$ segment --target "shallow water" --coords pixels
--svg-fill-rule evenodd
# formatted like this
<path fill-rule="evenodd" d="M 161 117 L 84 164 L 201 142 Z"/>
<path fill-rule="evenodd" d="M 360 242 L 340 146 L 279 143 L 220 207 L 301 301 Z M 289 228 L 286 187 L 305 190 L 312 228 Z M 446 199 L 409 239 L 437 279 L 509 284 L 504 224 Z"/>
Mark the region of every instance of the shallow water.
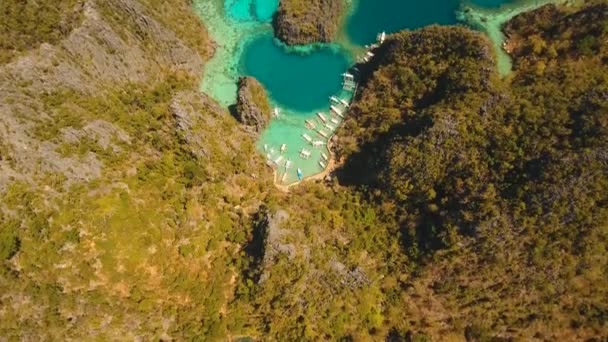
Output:
<path fill-rule="evenodd" d="M 296 170 L 301 167 L 305 178 L 323 171 L 321 153 L 329 155 L 325 145 L 314 149 L 302 136 L 306 133 L 312 140 L 326 143 L 328 139 L 305 127 L 305 120 L 315 120 L 317 127 L 324 126 L 316 116 L 317 111 L 323 111 L 328 119 L 332 118 L 329 109 L 329 97 L 333 95 L 349 102 L 353 93 L 341 90 L 342 74 L 353 62 L 353 54 L 361 51 L 363 45 L 374 42 L 378 33 L 382 31 L 389 33 L 405 29 L 415 29 L 432 24 L 454 24 L 463 20 L 488 34 L 497 48 L 498 66 L 502 74 L 510 71 L 510 59 L 500 48 L 503 38 L 499 27 L 513 15 L 552 0 L 521 0 L 515 5 L 513 1 L 497 0 L 475 0 L 466 2 L 467 13 L 459 10 L 463 4 L 458 0 L 353 0 L 353 9 L 336 44 L 321 44 L 296 48 L 287 48 L 272 38 L 271 20 L 280 0 L 196 0 L 194 6 L 218 45 L 213 58 L 207 63 L 201 89 L 226 107 L 235 102 L 238 76 L 248 75 L 257 78 L 268 90 L 271 103 L 281 109 L 281 115 L 274 119 L 258 140 L 258 149 L 272 161 L 279 161 L 277 169 L 278 180 L 285 172 L 285 161 L 292 161 L 285 180 L 286 185 L 297 181 Z M 302 149 L 310 150 L 311 158 L 304 160 L 299 156 Z M 288 149 L 281 153 L 280 148 L 284 144 Z M 341 118 L 333 114 L 333 119 L 341 122 Z M 324 132 L 331 136 L 330 130 L 325 127 Z"/>
<path fill-rule="evenodd" d="M 278 6 L 279 0 L 225 0 L 224 3 L 226 14 L 230 19 L 237 21 L 258 21 L 262 22 L 271 20 L 274 13 Z"/>

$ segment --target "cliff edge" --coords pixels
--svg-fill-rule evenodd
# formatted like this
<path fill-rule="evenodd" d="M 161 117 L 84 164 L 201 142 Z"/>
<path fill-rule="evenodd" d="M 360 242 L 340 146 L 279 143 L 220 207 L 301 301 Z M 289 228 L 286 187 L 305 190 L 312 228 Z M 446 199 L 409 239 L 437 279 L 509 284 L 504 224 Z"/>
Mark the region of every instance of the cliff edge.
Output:
<path fill-rule="evenodd" d="M 309 1 L 293 0 L 281 0 L 278 10 L 273 21 L 273 25 L 276 37 L 288 45 L 301 45 L 322 42 L 329 42 L 333 40 L 339 28 L 344 13 L 345 7 L 341 0 L 313 0 Z"/>

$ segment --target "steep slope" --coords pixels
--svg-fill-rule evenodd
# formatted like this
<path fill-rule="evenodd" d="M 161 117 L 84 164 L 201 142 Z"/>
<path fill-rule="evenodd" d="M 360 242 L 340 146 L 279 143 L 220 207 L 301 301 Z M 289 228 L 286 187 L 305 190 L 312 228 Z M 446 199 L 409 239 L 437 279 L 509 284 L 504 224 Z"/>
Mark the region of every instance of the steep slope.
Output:
<path fill-rule="evenodd" d="M 462 327 L 469 337 L 515 337 L 557 340 L 583 339 L 600 336 L 606 332 L 606 307 L 603 300 L 608 290 L 605 269 L 608 255 L 603 247 L 607 240 L 608 166 L 605 153 L 607 147 L 606 48 L 606 4 L 588 6 L 576 11 L 550 7 L 517 17 L 507 27 L 517 68 L 510 84 L 498 81 L 489 70 L 491 61 L 479 39 L 459 29 L 434 28 L 394 35 L 366 73 L 368 79 L 341 134 L 341 152 L 345 162 L 341 180 L 368 192 L 370 201 L 393 208 L 392 216 L 399 222 L 405 254 L 424 265 L 415 284 L 424 284 L 425 290 L 416 294 L 440 302 L 444 311 L 427 329 L 436 337 L 439 325 Z M 416 317 L 422 301 L 409 299 L 403 305 L 416 310 L 408 312 Z"/>
<path fill-rule="evenodd" d="M 53 35 L 13 27 L 1 34 L 24 35 L 28 43 L 4 53 L 0 66 L 0 337 L 21 340 L 232 340 L 249 335 L 257 340 L 529 340 L 599 340 L 607 335 L 608 200 L 606 27 L 606 5 L 596 1 L 578 9 L 547 7 L 515 18 L 506 28 L 517 69 L 509 80 L 497 78 L 490 46 L 483 36 L 460 27 L 434 27 L 391 35 L 369 64 L 360 66 L 364 82 L 339 137 L 337 152 L 343 163 L 332 183 L 307 183 L 287 194 L 274 190 L 272 176 L 255 150 L 253 138 L 231 115 L 198 91 L 198 78 L 213 47 L 186 0 L 107 0 L 65 1 L 58 10 L 39 0 L 25 4 L 50 13 L 48 27 L 61 29 Z M 17 8 L 24 2 L 12 1 L 2 3 Z"/>
<path fill-rule="evenodd" d="M 187 1 L 164 2 L 124 0 L 88 1 L 73 5 L 83 18 L 68 31 L 50 40 L 42 37 L 0 65 L 0 296 L 0 337 L 12 339 L 52 340 L 79 339 L 177 339 L 195 336 L 211 338 L 228 334 L 222 317 L 232 296 L 240 245 L 246 240 L 251 213 L 256 211 L 272 181 L 256 151 L 252 139 L 227 112 L 198 92 L 198 79 L 212 46 Z"/>

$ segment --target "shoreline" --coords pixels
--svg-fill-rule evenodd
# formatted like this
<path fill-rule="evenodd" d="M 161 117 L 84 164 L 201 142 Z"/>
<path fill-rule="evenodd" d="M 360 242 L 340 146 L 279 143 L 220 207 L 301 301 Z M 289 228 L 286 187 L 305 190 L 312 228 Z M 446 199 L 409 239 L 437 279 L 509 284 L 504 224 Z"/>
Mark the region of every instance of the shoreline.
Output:
<path fill-rule="evenodd" d="M 302 184 L 306 182 L 314 181 L 323 180 L 333 172 L 337 168 L 338 164 L 335 157 L 335 153 L 331 150 L 334 146 L 333 138 L 335 135 L 329 140 L 327 147 L 328 152 L 329 156 L 326 168 L 321 172 L 311 176 L 303 178 L 302 180 L 289 184 L 282 184 L 280 180 L 278 179 L 279 173 L 277 169 L 273 167 L 273 182 L 275 186 L 281 191 L 285 193 L 289 193 L 291 188 L 295 187 Z"/>
<path fill-rule="evenodd" d="M 223 0 L 214 0 L 208 1 L 196 0 L 192 6 L 206 26 L 215 44 L 215 51 L 205 68 L 199 91 L 209 95 L 226 109 L 236 101 L 237 80 L 239 75 L 239 64 L 247 44 L 260 36 L 269 34 L 273 35 L 270 22 L 254 21 L 239 22 L 232 19 L 225 13 Z M 484 32 L 494 46 L 496 57 L 496 68 L 501 76 L 506 77 L 512 70 L 512 59 L 503 46 L 508 40 L 502 32 L 503 25 L 517 15 L 534 10 L 549 3 L 562 4 L 576 2 L 576 0 L 517 0 L 493 9 L 480 7 L 467 0 L 461 2 L 461 7 L 455 14 L 457 20 L 476 30 Z M 357 55 L 364 51 L 369 51 L 368 47 L 356 46 L 349 38 L 346 32 L 346 23 L 356 10 L 360 0 L 343 0 L 348 8 L 343 18 L 341 27 L 335 41 L 330 43 L 317 43 L 303 46 L 289 47 L 283 44 L 277 44 L 287 53 L 309 54 L 322 46 L 345 54 L 351 59 L 352 67 L 358 64 Z M 335 155 L 332 151 L 335 132 L 327 141 L 326 149 L 329 155 L 325 169 L 290 184 L 284 184 L 280 179 L 284 174 L 279 166 L 273 167 L 274 185 L 282 191 L 287 192 L 293 187 L 308 181 L 323 180 L 336 169 Z M 356 87 L 348 104 L 353 102 L 357 91 Z M 266 154 L 259 149 L 260 137 L 256 142 L 259 154 Z M 287 179 L 293 180 L 293 175 L 288 174 Z M 270 97 L 269 99 L 273 105 L 277 105 Z M 342 120 L 336 129 L 342 124 Z"/>
<path fill-rule="evenodd" d="M 457 20 L 462 22 L 474 29 L 484 33 L 493 44 L 496 54 L 496 66 L 500 75 L 505 78 L 512 70 L 512 58 L 505 49 L 504 45 L 508 40 L 502 30 L 505 24 L 516 16 L 539 8 L 545 5 L 552 4 L 556 4 L 563 5 L 576 0 L 516 0 L 511 3 L 504 4 L 499 7 L 494 9 L 482 7 L 474 4 L 470 1 L 464 1 L 456 14 Z"/>

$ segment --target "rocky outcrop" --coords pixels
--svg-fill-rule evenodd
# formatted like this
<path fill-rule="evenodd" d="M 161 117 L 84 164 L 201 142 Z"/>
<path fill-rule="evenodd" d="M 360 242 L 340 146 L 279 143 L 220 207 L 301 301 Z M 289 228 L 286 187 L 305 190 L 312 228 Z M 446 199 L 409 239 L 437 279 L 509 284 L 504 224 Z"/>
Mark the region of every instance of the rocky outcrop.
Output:
<path fill-rule="evenodd" d="M 275 36 L 282 41 L 289 45 L 299 45 L 320 42 L 329 42 L 333 40 L 337 32 L 344 13 L 344 5 L 341 0 L 312 0 L 308 1 L 296 0 L 281 0 L 279 8 L 273 21 L 273 25 L 275 32 Z"/>
<path fill-rule="evenodd" d="M 270 119 L 271 109 L 265 89 L 260 82 L 251 77 L 242 77 L 239 79 L 236 112 L 237 119 L 244 125 L 250 128 L 257 133 L 261 132 L 267 125 Z"/>
<path fill-rule="evenodd" d="M 84 139 L 92 140 L 102 150 L 110 149 L 114 154 L 120 151 L 119 144 L 128 144 L 129 137 L 113 123 L 101 120 L 60 127 L 58 116 L 63 115 L 58 108 L 60 103 L 71 113 L 82 118 L 86 117 L 87 109 L 82 107 L 85 98 L 101 96 L 110 90 L 123 85 L 150 83 L 157 81 L 166 73 L 182 73 L 193 79 L 200 77 L 203 69 L 203 59 L 197 49 L 186 42 L 154 16 L 146 6 L 135 0 L 111 0 L 103 1 L 87 0 L 82 3 L 82 21 L 55 44 L 44 43 L 0 66 L 0 191 L 15 180 L 30 181 L 38 175 L 50 173 L 65 176 L 68 181 L 88 181 L 99 177 L 104 163 L 93 152 L 82 156 L 71 156 L 59 152 L 60 147 L 69 144 L 76 145 Z M 57 132 L 51 132 L 50 126 L 58 127 Z"/>

